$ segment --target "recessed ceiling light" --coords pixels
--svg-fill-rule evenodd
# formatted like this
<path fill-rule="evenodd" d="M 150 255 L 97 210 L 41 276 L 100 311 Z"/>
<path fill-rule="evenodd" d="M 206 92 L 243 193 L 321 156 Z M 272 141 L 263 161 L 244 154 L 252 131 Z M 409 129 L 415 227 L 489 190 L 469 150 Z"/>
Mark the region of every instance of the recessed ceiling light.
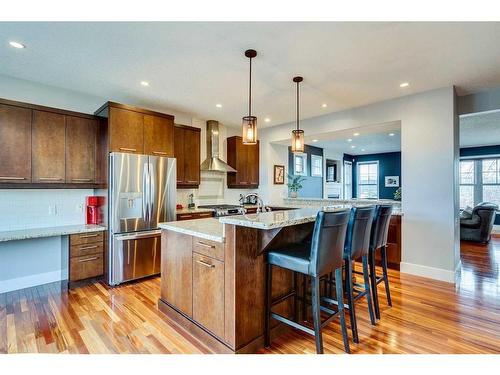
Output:
<path fill-rule="evenodd" d="M 351 145 L 352 150 L 353 149 L 357 147 L 355 145 Z"/>
<path fill-rule="evenodd" d="M 142 81 L 140 82 L 142 86 L 148 87 L 150 85 L 149 82 L 145 81 Z"/>
<path fill-rule="evenodd" d="M 357 132 L 352 135 L 354 136 L 358 136 L 361 134 Z"/>
<path fill-rule="evenodd" d="M 408 82 L 404 82 L 399 85 L 401 86 L 399 87 L 404 88 L 409 86 L 409 83 Z"/>
<path fill-rule="evenodd" d="M 317 139 L 313 139 L 312 142 L 318 142 L 318 140 Z"/>
<path fill-rule="evenodd" d="M 321 106 L 322 108 L 326 108 L 327 106 L 326 102 L 325 104 L 324 102 Z"/>
<path fill-rule="evenodd" d="M 363 152 L 366 150 L 364 148 L 360 150 Z"/>
<path fill-rule="evenodd" d="M 350 138 L 346 140 L 349 142 L 352 142 L 352 139 Z"/>
<path fill-rule="evenodd" d="M 269 122 L 272 120 L 269 118 L 265 118 L 264 120 L 265 122 Z"/>
<path fill-rule="evenodd" d="M 217 108 L 222 108 L 222 104 L 219 104 L 219 103 L 215 105 Z"/>
<path fill-rule="evenodd" d="M 392 136 L 396 135 L 393 133 L 389 133 L 388 135 L 392 137 Z"/>
<path fill-rule="evenodd" d="M 9 42 L 10 46 L 11 46 L 15 48 L 21 49 L 25 48 L 25 45 L 21 43 L 15 41 L 11 41 Z"/>

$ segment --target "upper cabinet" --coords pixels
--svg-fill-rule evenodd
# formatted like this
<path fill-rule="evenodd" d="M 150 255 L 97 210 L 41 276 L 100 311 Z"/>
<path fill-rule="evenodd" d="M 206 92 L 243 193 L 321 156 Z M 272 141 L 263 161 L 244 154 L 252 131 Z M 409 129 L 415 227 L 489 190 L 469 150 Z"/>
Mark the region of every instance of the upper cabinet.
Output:
<path fill-rule="evenodd" d="M 259 140 L 256 145 L 244 145 L 242 142 L 242 137 L 236 136 L 227 138 L 227 161 L 229 165 L 237 170 L 237 172 L 228 172 L 227 177 L 227 182 L 228 188 L 257 188 L 259 184 Z"/>
<path fill-rule="evenodd" d="M 100 117 L 107 119 L 105 125 L 107 129 L 106 133 L 108 138 L 107 145 L 107 152 L 119 152 L 145 154 L 169 157 L 173 157 L 174 151 L 174 133 L 173 129 L 174 121 L 174 117 L 170 115 L 112 102 L 108 102 L 94 113 Z"/>
<path fill-rule="evenodd" d="M 31 120 L 32 112 L 30 109 L 10 105 L 0 104 L 0 183 L 31 183 Z"/>
<path fill-rule="evenodd" d="M 16 187 L 20 183 L 29 184 L 32 188 L 45 187 L 48 183 L 52 187 L 80 187 L 85 184 L 89 187 L 95 187 L 97 121 L 94 116 L 75 112 L 0 99 L 0 188 Z"/>
<path fill-rule="evenodd" d="M 200 139 L 201 129 L 182 125 L 175 125 L 174 130 L 174 155 L 177 160 L 177 188 L 195 188 L 199 186 L 200 182 Z"/>
<path fill-rule="evenodd" d="M 47 183 L 65 183 L 65 115 L 43 111 L 33 110 L 32 137 L 32 182 Z"/>

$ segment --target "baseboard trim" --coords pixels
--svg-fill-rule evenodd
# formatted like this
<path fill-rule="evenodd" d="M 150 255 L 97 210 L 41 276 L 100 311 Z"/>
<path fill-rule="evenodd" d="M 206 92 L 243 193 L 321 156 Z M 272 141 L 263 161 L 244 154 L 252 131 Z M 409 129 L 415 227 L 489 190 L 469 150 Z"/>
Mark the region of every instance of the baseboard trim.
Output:
<path fill-rule="evenodd" d="M 456 271 L 451 271 L 449 270 L 432 267 L 415 264 L 402 262 L 400 264 L 400 272 L 429 278 L 450 283 L 455 283 L 456 277 Z"/>
<path fill-rule="evenodd" d="M 0 281 L 0 293 L 4 293 L 49 283 L 64 280 L 63 270 L 54 271 L 32 275 L 16 278 L 4 280 Z"/>

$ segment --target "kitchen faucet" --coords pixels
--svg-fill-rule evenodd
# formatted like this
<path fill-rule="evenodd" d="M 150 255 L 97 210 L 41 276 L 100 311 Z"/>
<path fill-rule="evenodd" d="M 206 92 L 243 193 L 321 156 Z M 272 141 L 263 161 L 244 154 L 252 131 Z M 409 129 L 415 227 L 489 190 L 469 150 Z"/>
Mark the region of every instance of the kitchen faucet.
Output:
<path fill-rule="evenodd" d="M 256 193 L 248 193 L 250 194 L 246 194 L 243 200 L 246 201 L 248 198 L 253 196 L 254 197 L 257 199 L 257 212 L 264 212 L 264 205 L 263 201 L 260 196 Z"/>

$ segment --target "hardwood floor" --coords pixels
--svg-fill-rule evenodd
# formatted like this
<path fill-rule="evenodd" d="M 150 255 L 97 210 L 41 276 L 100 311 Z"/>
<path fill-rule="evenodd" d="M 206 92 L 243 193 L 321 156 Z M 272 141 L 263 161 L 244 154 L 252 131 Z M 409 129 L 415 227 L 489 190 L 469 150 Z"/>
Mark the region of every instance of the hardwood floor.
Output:
<path fill-rule="evenodd" d="M 68 291 L 57 283 L 50 284 L 0 295 L 0 353 L 209 353 L 208 349 L 185 333 L 157 309 L 157 302 L 160 291 L 159 277 L 110 289 L 104 283 L 96 283 Z M 351 345 L 351 353 L 500 353 L 500 238 L 494 238 L 488 246 L 466 243 L 462 243 L 462 267 L 460 283 L 454 285 L 390 271 L 390 279 L 393 307 L 389 308 L 385 303 L 383 287 L 380 287 L 381 309 L 382 318 L 375 327 L 370 325 L 366 304 L 363 299 L 357 306 L 358 326 L 361 343 Z M 313 337 L 297 331 L 292 331 L 275 340 L 269 350 L 262 350 L 261 353 L 315 353 Z M 323 331 L 325 353 L 344 353 L 338 322 L 334 321 Z"/>

